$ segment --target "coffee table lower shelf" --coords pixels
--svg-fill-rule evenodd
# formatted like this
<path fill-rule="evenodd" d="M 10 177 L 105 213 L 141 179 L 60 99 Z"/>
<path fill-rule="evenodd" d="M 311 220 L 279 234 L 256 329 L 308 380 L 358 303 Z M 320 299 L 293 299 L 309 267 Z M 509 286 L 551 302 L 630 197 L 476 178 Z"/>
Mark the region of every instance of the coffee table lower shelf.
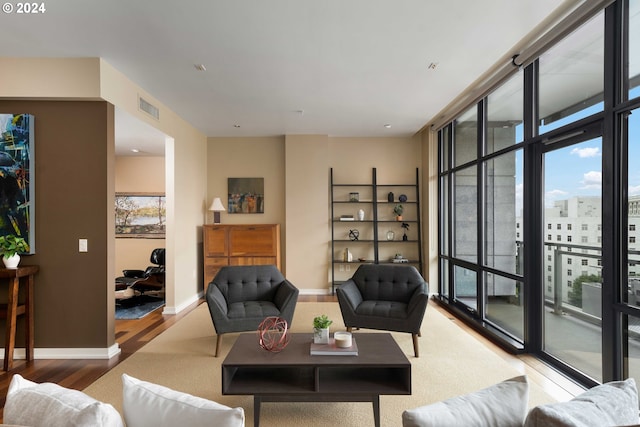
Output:
<path fill-rule="evenodd" d="M 265 402 L 372 402 L 375 426 L 380 427 L 379 395 L 411 395 L 411 364 L 389 333 L 355 333 L 359 349 L 359 356 L 310 356 L 309 349 L 313 334 L 292 334 L 288 346 L 280 353 L 271 353 L 259 348 L 254 334 L 241 334 L 222 364 L 222 395 L 254 395 L 254 427 L 259 426 L 261 404 Z"/>

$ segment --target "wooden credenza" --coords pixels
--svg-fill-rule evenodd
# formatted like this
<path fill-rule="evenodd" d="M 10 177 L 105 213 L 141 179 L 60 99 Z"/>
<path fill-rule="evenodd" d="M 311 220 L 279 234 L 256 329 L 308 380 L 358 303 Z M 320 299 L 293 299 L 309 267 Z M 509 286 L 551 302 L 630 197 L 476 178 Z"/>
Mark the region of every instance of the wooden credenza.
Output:
<path fill-rule="evenodd" d="M 272 264 L 281 270 L 280 243 L 280 224 L 231 225 L 213 224 L 204 226 L 203 230 L 204 264 L 204 285 L 205 293 L 209 284 L 222 266 L 233 265 L 267 265 Z"/>

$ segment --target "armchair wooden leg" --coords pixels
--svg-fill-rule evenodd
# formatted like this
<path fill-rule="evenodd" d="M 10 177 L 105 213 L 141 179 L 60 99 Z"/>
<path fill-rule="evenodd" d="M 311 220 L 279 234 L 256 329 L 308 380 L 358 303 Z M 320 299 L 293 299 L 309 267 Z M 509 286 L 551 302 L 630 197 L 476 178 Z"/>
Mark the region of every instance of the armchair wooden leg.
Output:
<path fill-rule="evenodd" d="M 347 332 L 352 332 L 352 327 L 348 327 L 346 328 Z"/>
<path fill-rule="evenodd" d="M 216 340 L 216 346 L 215 353 L 214 357 L 218 357 L 219 351 L 221 344 L 222 334 L 218 334 Z"/>
<path fill-rule="evenodd" d="M 419 356 L 418 340 L 419 334 L 412 334 L 413 340 L 413 344 L 415 356 L 417 359 Z"/>

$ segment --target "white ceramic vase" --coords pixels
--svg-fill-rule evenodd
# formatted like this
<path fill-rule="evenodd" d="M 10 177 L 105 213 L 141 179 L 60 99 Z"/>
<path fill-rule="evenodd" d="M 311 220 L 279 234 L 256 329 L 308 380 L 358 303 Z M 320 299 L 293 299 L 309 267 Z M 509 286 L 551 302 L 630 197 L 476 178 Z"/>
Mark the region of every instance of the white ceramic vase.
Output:
<path fill-rule="evenodd" d="M 321 329 L 314 328 L 314 343 L 317 344 L 329 344 L 329 328 L 325 328 Z"/>
<path fill-rule="evenodd" d="M 358 212 L 358 219 L 359 221 L 363 221 L 365 216 L 365 213 L 363 209 L 360 209 Z"/>
<path fill-rule="evenodd" d="M 20 260 L 20 255 L 18 254 L 14 254 L 13 256 L 9 257 L 3 256 L 2 260 L 4 264 L 7 269 L 14 269 L 18 267 Z"/>

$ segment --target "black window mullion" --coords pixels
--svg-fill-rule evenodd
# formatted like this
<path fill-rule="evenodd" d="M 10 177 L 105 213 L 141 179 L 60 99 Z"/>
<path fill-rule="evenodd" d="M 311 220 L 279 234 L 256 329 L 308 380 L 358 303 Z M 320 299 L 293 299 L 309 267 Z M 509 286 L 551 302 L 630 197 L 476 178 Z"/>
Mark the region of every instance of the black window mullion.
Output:
<path fill-rule="evenodd" d="M 484 161 L 484 157 L 487 151 L 487 108 L 487 97 L 478 103 L 477 118 L 478 161 L 477 178 L 478 182 L 477 197 L 477 219 L 478 223 L 477 234 L 477 262 L 478 266 L 477 271 L 477 310 L 479 318 L 485 320 L 486 295 L 485 276 L 483 268 L 486 258 L 486 248 L 485 244 L 487 236 L 486 229 L 486 165 Z"/>
<path fill-rule="evenodd" d="M 525 303 L 524 339 L 526 352 L 537 353 L 542 352 L 543 340 L 544 278 L 542 272 L 544 263 L 543 258 L 544 243 L 543 234 L 543 216 L 544 196 L 541 182 L 542 172 L 542 154 L 539 144 L 525 144 L 524 153 L 524 185 L 523 204 L 524 268 L 523 272 Z M 524 104 L 524 141 L 531 141 L 537 134 L 538 112 L 538 61 L 535 61 L 524 70 L 525 83 Z"/>
<path fill-rule="evenodd" d="M 602 143 L 603 150 L 602 165 L 602 281 L 602 377 L 604 382 L 622 378 L 623 372 L 622 337 L 621 318 L 615 310 L 615 305 L 620 301 L 623 286 L 626 293 L 626 278 L 622 275 L 625 250 L 622 245 L 627 243 L 621 237 L 627 233 L 621 226 L 627 222 L 622 218 L 626 211 L 623 207 L 622 175 L 627 173 L 621 169 L 622 157 L 620 144 L 615 141 L 621 141 L 617 118 L 613 107 L 622 99 L 622 83 L 619 77 L 623 75 L 622 52 L 622 37 L 616 29 L 627 27 L 621 25 L 622 14 L 618 12 L 622 2 L 618 2 L 605 10 L 604 56 L 604 113 Z"/>

